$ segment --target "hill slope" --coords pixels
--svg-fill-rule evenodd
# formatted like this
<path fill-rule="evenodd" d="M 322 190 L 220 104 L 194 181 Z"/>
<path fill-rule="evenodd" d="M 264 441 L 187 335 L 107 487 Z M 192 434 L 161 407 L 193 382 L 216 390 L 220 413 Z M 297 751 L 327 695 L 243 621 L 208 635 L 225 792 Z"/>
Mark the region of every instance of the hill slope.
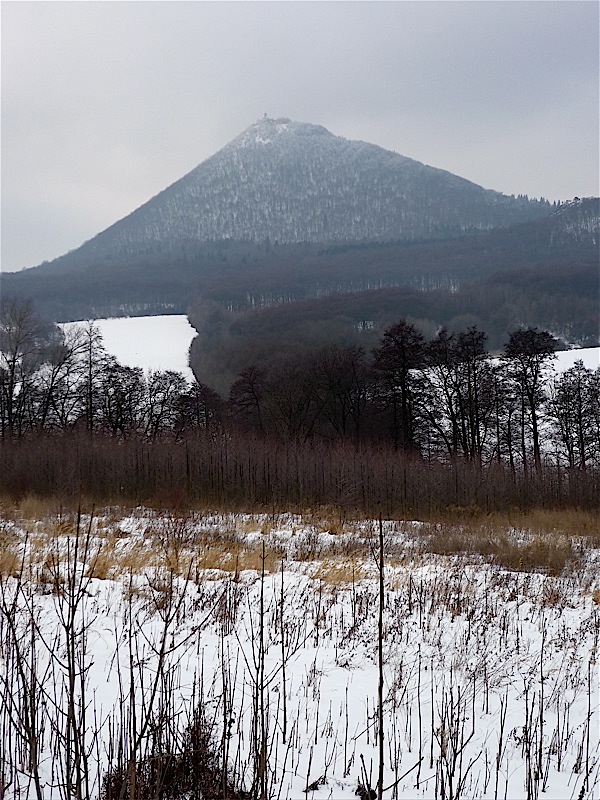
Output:
<path fill-rule="evenodd" d="M 372 144 L 346 140 L 317 125 L 265 118 L 252 125 L 225 147 L 129 215 L 68 254 L 43 265 L 44 270 L 71 272 L 91 264 L 100 270 L 106 260 L 119 260 L 124 266 L 131 257 L 160 253 L 166 258 L 193 242 L 233 240 L 251 242 L 328 242 L 401 239 L 406 240 L 440 238 L 489 229 L 545 215 L 551 210 L 548 202 L 511 197 L 481 187 L 448 172 L 430 167 Z"/>
<path fill-rule="evenodd" d="M 597 289 L 599 225 L 598 200 L 592 198 L 560 206 L 548 217 L 509 227 L 444 241 L 416 242 L 351 242 L 332 245 L 301 243 L 283 245 L 232 242 L 186 242 L 169 255 L 158 251 L 122 259 L 112 257 L 84 263 L 77 261 L 50 264 L 1 277 L 3 296 L 29 297 L 50 318 L 62 321 L 109 316 L 169 313 L 185 313 L 199 296 L 236 311 L 327 294 L 407 285 L 420 290 L 455 286 L 498 273 L 535 269 L 542 280 L 551 261 L 554 279 L 559 277 L 583 298 L 590 282 Z M 588 277 L 580 289 L 577 284 L 582 265 Z"/>
<path fill-rule="evenodd" d="M 84 247 L 95 252 L 133 253 L 155 241 L 166 247 L 182 240 L 221 240 L 300 242 L 430 238 L 492 228 L 546 213 L 547 205 L 486 190 L 459 177 L 364 142 L 348 141 L 317 125 L 265 118 L 255 123 L 224 148 L 120 222 L 93 239 Z"/>

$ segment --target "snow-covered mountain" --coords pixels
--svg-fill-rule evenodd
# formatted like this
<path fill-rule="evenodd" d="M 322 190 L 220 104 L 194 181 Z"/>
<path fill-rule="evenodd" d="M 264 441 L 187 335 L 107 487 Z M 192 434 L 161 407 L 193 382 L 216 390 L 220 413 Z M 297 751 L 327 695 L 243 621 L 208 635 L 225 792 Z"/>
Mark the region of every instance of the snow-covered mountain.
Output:
<path fill-rule="evenodd" d="M 74 252 L 86 260 L 100 255 L 125 256 L 160 250 L 164 253 L 183 242 L 232 239 L 241 241 L 316 242 L 435 238 L 459 235 L 471 231 L 484 230 L 546 215 L 550 210 L 549 203 L 508 196 L 483 188 L 464 179 L 365 142 L 349 141 L 320 126 L 281 119 L 264 118 L 255 123 L 222 149 L 125 218 L 116 223 Z"/>

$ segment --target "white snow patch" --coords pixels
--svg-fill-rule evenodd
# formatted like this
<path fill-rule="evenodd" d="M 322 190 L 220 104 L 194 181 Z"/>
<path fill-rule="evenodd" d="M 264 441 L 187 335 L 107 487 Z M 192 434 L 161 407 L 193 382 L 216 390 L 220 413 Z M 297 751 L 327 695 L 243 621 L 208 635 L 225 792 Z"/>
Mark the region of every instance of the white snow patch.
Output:
<path fill-rule="evenodd" d="M 187 380 L 195 380 L 188 363 L 188 355 L 190 344 L 196 333 L 185 315 L 161 315 L 159 316 L 112 318 L 95 320 L 94 324 L 100 329 L 106 350 L 117 358 L 121 364 L 132 367 L 141 367 L 145 370 L 172 370 L 183 373 Z M 82 323 L 64 323 L 65 329 Z"/>
<path fill-rule="evenodd" d="M 594 370 L 600 367 L 600 347 L 576 349 L 565 351 L 556 352 L 556 359 L 553 364 L 557 372 L 561 372 L 571 368 L 577 360 L 582 360 L 586 368 Z"/>

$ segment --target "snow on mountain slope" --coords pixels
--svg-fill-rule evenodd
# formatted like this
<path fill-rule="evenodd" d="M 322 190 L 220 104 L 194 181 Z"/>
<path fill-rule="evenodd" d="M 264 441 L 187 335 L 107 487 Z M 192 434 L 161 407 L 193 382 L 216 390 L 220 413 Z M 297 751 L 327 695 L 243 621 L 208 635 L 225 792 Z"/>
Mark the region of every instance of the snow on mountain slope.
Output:
<path fill-rule="evenodd" d="M 163 254 L 178 243 L 231 239 L 244 241 L 313 242 L 431 238 L 454 236 L 470 231 L 484 230 L 547 215 L 551 209 L 548 203 L 506 196 L 444 171 L 365 142 L 350 141 L 331 133 L 321 126 L 281 119 L 260 119 L 223 148 L 145 204 L 74 251 L 78 260 L 109 256 L 117 258 L 146 253 L 156 248 Z"/>

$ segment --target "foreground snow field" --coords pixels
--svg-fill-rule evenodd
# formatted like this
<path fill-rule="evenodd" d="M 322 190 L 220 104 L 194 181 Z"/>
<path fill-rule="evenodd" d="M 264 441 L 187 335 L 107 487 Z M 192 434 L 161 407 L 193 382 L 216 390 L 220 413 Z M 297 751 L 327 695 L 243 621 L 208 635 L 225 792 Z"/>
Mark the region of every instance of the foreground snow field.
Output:
<path fill-rule="evenodd" d="M 63 798 L 67 748 L 78 735 L 86 755 L 90 797 L 98 796 L 102 772 L 134 741 L 139 757 L 182 729 L 200 705 L 237 781 L 248 786 L 257 769 L 256 741 L 264 742 L 266 757 L 265 783 L 269 798 L 355 799 L 358 785 L 376 786 L 379 762 L 377 523 L 326 524 L 291 516 L 163 516 L 141 509 L 125 517 L 115 513 L 84 520 L 77 540 L 73 519 L 34 524 L 5 518 L 0 528 L 4 553 L 13 555 L 12 577 L 2 577 L 1 720 L 6 798 L 35 796 L 22 715 L 33 692 L 41 732 L 39 762 L 42 798 Z M 572 541 L 575 562 L 557 577 L 502 568 L 472 554 L 435 555 L 434 539 L 445 533 L 433 525 L 385 521 L 385 608 L 383 622 L 384 798 L 421 798 L 596 798 L 600 787 L 598 652 L 600 633 L 600 551 L 582 541 Z M 529 541 L 528 533 L 506 531 L 515 547 Z M 77 714 L 77 730 L 69 729 L 67 709 Z M 69 658 L 73 658 L 75 680 L 69 683 Z"/>

